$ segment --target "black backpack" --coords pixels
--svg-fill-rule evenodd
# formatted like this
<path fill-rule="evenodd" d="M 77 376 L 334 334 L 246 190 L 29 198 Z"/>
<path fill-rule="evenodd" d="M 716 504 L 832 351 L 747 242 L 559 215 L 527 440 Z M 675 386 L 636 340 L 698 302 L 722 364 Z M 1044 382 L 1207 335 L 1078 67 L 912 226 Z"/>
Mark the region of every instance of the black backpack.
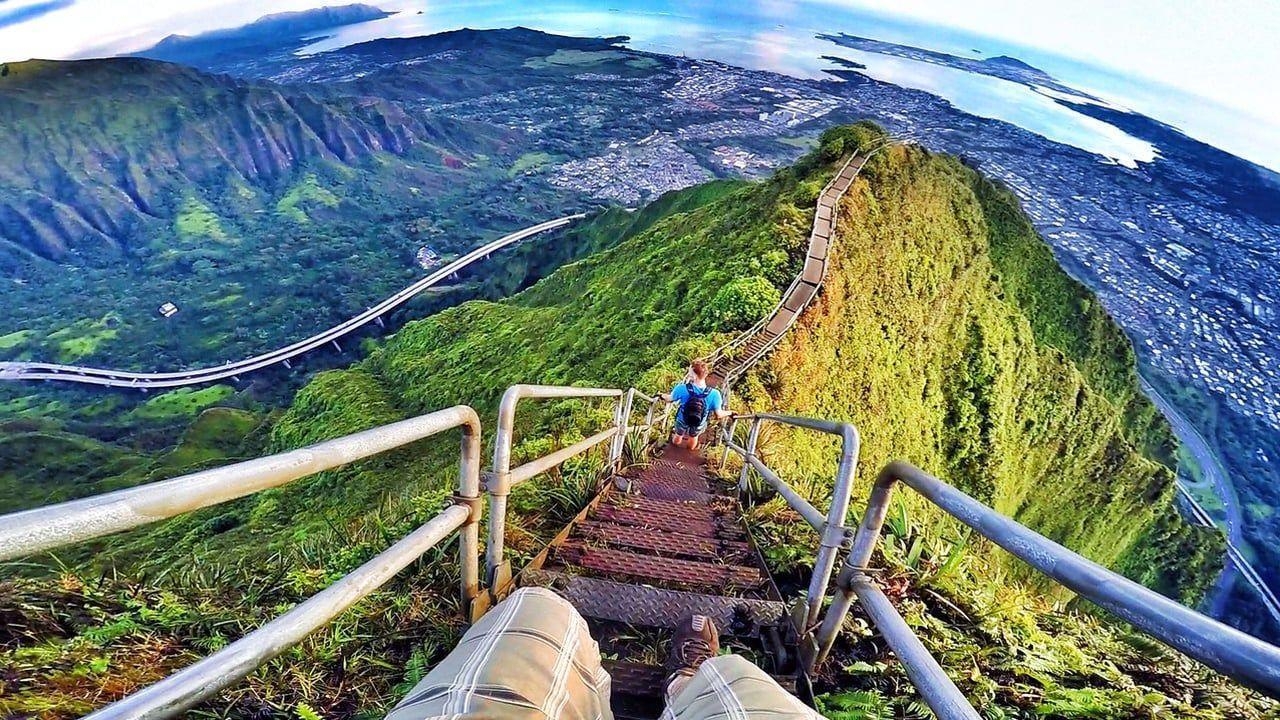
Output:
<path fill-rule="evenodd" d="M 692 383 L 686 383 L 688 396 L 681 408 L 681 421 L 684 426 L 693 429 L 699 428 L 707 416 L 707 399 L 710 394 L 711 389 L 700 389 Z"/>

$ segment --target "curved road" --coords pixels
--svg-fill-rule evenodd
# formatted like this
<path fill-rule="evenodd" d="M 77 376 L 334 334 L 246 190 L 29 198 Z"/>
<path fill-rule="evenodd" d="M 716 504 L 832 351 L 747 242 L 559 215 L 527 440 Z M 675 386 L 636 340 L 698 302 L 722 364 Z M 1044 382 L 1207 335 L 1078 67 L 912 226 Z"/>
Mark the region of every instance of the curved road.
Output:
<path fill-rule="evenodd" d="M 1258 594 L 1263 604 L 1276 622 L 1280 624 L 1280 602 L 1239 549 L 1247 544 L 1243 534 L 1242 513 L 1234 491 L 1221 464 L 1204 436 L 1171 403 L 1158 393 L 1152 385 L 1139 375 L 1140 387 L 1166 418 L 1181 441 L 1210 480 L 1226 511 L 1227 551 L 1229 562 L 1225 564 L 1209 600 L 1211 614 L 1220 617 L 1237 573 Z M 1216 526 L 1211 517 L 1182 484 L 1177 481 L 1177 488 L 1192 509 L 1192 515 L 1201 525 Z"/>
<path fill-rule="evenodd" d="M 218 366 L 171 372 L 144 373 L 69 365 L 33 362 L 0 362 L 0 381 L 37 381 L 48 380 L 116 387 L 145 389 L 178 387 L 218 381 L 287 361 L 345 336 L 401 305 L 420 293 L 488 255 L 535 235 L 566 226 L 586 215 L 577 214 L 541 223 L 507 235 L 471 251 L 356 316 L 299 342 L 252 357 Z"/>

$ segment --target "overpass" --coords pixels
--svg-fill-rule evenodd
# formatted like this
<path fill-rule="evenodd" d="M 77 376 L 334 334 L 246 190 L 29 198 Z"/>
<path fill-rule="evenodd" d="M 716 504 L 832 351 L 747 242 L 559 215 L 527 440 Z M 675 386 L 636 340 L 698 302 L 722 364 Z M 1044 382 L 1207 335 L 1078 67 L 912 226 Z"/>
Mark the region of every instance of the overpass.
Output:
<path fill-rule="evenodd" d="M 0 362 L 0 381 L 57 381 L 122 388 L 154 389 L 171 388 L 209 383 L 231 378 L 277 364 L 288 364 L 290 360 L 324 345 L 332 343 L 392 311 L 427 289 L 440 283 L 463 269 L 495 252 L 542 233 L 562 228 L 586 215 L 577 214 L 544 222 L 509 234 L 472 250 L 365 311 L 341 323 L 298 342 L 259 355 L 222 365 L 177 371 L 149 373 L 39 362 Z"/>
<path fill-rule="evenodd" d="M 1173 403 L 1166 399 L 1143 377 L 1139 375 L 1140 388 L 1168 420 L 1179 439 L 1211 482 L 1224 505 L 1227 554 L 1228 559 L 1209 599 L 1209 613 L 1220 617 L 1237 577 L 1254 591 L 1272 619 L 1280 626 L 1280 600 L 1256 570 L 1240 548 L 1248 546 L 1243 531 L 1243 517 L 1237 498 L 1224 469 L 1209 442 L 1181 413 Z M 1203 527 L 1218 527 L 1217 523 L 1184 485 L 1181 480 L 1176 480 L 1176 487 L 1189 508 L 1192 522 Z"/>

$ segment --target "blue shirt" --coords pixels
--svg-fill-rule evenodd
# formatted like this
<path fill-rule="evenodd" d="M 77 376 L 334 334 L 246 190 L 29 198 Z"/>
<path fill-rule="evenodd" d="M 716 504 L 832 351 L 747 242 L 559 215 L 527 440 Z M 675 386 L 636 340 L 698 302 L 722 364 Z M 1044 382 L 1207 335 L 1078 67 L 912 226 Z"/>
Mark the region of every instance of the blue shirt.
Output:
<path fill-rule="evenodd" d="M 712 388 L 709 392 L 706 397 L 705 403 L 707 411 L 707 418 L 712 417 L 716 411 L 721 410 L 723 406 L 723 402 L 722 397 L 718 389 Z M 687 383 L 681 382 L 674 387 L 671 393 L 671 399 L 680 405 L 680 411 L 683 411 L 683 407 L 690 395 Z"/>

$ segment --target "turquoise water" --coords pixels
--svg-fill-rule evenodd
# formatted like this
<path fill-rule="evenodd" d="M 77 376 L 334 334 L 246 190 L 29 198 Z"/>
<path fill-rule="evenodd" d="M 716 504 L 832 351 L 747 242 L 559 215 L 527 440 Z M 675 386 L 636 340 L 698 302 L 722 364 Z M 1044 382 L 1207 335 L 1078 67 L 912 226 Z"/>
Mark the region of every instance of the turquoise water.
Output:
<path fill-rule="evenodd" d="M 836 66 L 823 55 L 840 57 L 864 64 L 869 76 L 906 87 L 928 91 L 950 101 L 956 108 L 979 116 L 1006 121 L 1047 138 L 1131 167 L 1157 158 L 1157 148 L 1113 126 L 1065 107 L 1047 94 L 1021 84 L 922 61 L 857 51 L 815 37 L 820 33 L 847 33 L 975 58 L 1007 54 L 1051 70 L 1070 61 L 958 31 L 914 23 L 821 3 L 768 0 L 725 2 L 687 2 L 619 0 L 607 6 L 581 0 L 535 3 L 506 0 L 469 0 L 441 3 L 400 0 L 380 6 L 400 12 L 386 19 L 349 26 L 303 50 L 310 54 L 376 38 L 420 36 L 460 28 L 499 28 L 520 25 L 559 34 L 582 36 L 629 35 L 631 47 L 641 50 L 694 57 L 807 78 L 831 78 L 823 72 Z"/>

